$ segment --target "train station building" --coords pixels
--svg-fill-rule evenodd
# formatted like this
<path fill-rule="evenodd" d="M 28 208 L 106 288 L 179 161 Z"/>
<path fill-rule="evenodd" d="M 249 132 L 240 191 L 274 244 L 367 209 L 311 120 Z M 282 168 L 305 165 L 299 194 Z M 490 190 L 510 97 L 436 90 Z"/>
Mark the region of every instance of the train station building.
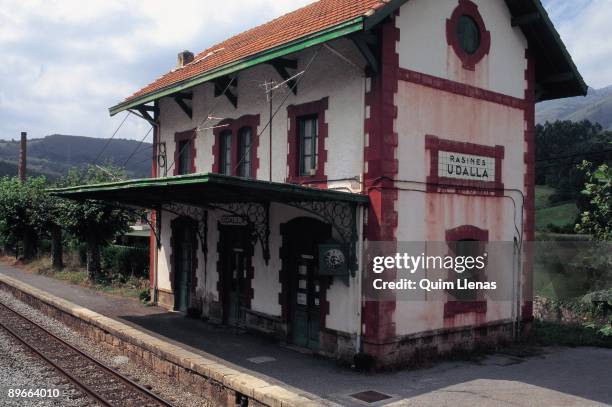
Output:
<path fill-rule="evenodd" d="M 151 290 L 154 303 L 217 323 L 253 330 L 330 357 L 349 360 L 359 353 L 369 355 L 380 365 L 402 364 L 421 352 L 443 353 L 459 346 L 472 347 L 482 340 L 511 340 L 517 324 L 529 325 L 532 305 L 525 295 L 497 304 L 484 298 L 460 303 L 452 298 L 433 304 L 419 301 L 371 300 L 364 295 L 364 285 L 368 284 L 368 265 L 364 254 L 373 243 L 474 241 L 523 243 L 534 239 L 534 116 L 535 102 L 586 94 L 586 86 L 539 0 L 321 0 L 226 40 L 198 54 L 180 52 L 177 66 L 109 110 L 112 115 L 129 110 L 154 126 L 154 139 L 151 178 L 63 189 L 59 194 L 74 199 L 94 199 L 151 210 Z M 527 263 L 515 283 L 517 292 L 528 292 L 531 273 Z"/>

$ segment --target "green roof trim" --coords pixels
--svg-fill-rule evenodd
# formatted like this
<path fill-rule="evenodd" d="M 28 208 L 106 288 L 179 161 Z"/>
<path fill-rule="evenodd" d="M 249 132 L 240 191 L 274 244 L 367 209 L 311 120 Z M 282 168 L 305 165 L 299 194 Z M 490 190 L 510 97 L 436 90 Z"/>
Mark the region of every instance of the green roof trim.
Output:
<path fill-rule="evenodd" d="M 210 81 L 305 49 L 317 45 L 360 31 L 369 30 L 380 23 L 403 5 L 408 0 L 389 0 L 385 5 L 368 16 L 361 16 L 287 43 L 260 52 L 207 71 L 193 77 L 123 102 L 109 108 L 110 115 L 142 105 Z M 521 27 L 530 43 L 530 48 L 536 51 L 538 59 L 537 63 L 538 79 L 544 81 L 547 76 L 553 76 L 569 71 L 574 76 L 570 79 L 550 84 L 542 83 L 543 93 L 539 100 L 545 100 L 586 94 L 587 86 L 548 15 L 540 0 L 504 0 L 514 17 L 536 12 L 541 18 L 528 26 Z"/>
<path fill-rule="evenodd" d="M 317 201 L 338 201 L 359 204 L 368 204 L 370 199 L 367 195 L 333 190 L 312 188 L 293 184 L 262 181 L 210 173 L 205 173 L 159 178 L 138 179 L 116 182 L 51 189 L 47 190 L 53 195 L 76 200 L 100 200 L 110 202 L 115 202 L 147 208 L 154 208 L 169 203 L 182 203 L 192 205 L 219 204 L 235 202 L 282 202 Z"/>
<path fill-rule="evenodd" d="M 255 54 L 205 72 L 197 76 L 176 83 L 156 91 L 142 95 L 134 99 L 122 102 L 108 109 L 112 116 L 122 111 L 133 108 L 138 106 L 212 80 L 220 77 L 246 69 L 259 64 L 279 58 L 334 39 L 342 37 L 355 32 L 363 30 L 364 26 L 364 17 L 359 17 L 348 21 L 307 36 Z"/>

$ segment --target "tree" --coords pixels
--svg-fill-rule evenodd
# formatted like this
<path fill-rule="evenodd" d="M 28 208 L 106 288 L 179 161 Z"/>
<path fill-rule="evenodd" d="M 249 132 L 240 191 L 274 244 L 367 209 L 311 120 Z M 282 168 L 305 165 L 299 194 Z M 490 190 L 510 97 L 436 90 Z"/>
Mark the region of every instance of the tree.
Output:
<path fill-rule="evenodd" d="M 579 166 L 585 171 L 586 177 L 585 187 L 582 193 L 589 198 L 590 208 L 582 212 L 580 221 L 576 228 L 578 232 L 590 234 L 597 240 L 612 240 L 612 168 L 606 164 L 602 164 L 593 171 L 593 164 L 585 161 Z"/>
<path fill-rule="evenodd" d="M 87 270 L 90 280 L 95 281 L 99 279 L 101 273 L 100 256 L 100 246 L 104 245 L 113 240 L 119 235 L 129 230 L 129 225 L 135 217 L 132 212 L 118 208 L 103 202 L 91 200 L 80 201 L 63 199 L 62 204 L 61 218 L 63 226 L 72 234 L 87 244 Z M 58 186 L 71 186 L 102 183 L 115 180 L 123 175 L 122 170 L 112 167 L 105 171 L 97 167 L 91 166 L 82 170 L 72 169 Z"/>
<path fill-rule="evenodd" d="M 40 238 L 47 237 L 52 238 L 52 249 L 53 267 L 62 268 L 62 250 L 61 227 L 59 220 L 61 209 L 58 199 L 49 195 L 46 191 L 47 181 L 45 177 L 29 177 L 24 182 L 15 177 L 3 177 L 0 181 L 0 233 L 4 239 L 5 249 L 13 250 L 18 254 L 18 242 L 22 242 L 22 258 L 26 260 L 32 260 L 37 255 L 37 243 Z"/>
<path fill-rule="evenodd" d="M 5 248 L 12 250 L 19 256 L 18 243 L 22 243 L 21 257 L 25 260 L 31 260 L 36 256 L 38 239 L 40 234 L 41 201 L 44 200 L 46 179 L 42 177 L 30 177 L 23 181 L 15 177 L 6 177 L 0 178 L 0 218 L 1 232 L 4 239 Z"/>
<path fill-rule="evenodd" d="M 547 185 L 556 189 L 551 199 L 552 203 L 562 201 L 573 200 L 577 201 L 578 206 L 582 208 L 588 203 L 586 197 L 580 193 L 585 182 L 584 173 L 577 165 L 586 157 L 596 165 L 603 163 L 612 158 L 612 152 L 609 146 L 612 139 L 612 132 L 603 131 L 601 125 L 584 120 L 580 122 L 558 121 L 536 126 L 536 185 Z"/>

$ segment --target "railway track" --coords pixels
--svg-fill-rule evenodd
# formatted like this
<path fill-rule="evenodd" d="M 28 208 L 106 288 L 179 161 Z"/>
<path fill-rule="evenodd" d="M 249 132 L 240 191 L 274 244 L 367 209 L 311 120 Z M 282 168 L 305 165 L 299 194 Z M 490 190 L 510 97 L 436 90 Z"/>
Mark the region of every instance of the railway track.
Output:
<path fill-rule="evenodd" d="M 66 342 L 35 322 L 13 310 L 0 302 L 0 326 L 37 355 L 51 365 L 61 374 L 72 382 L 101 406 L 124 407 L 173 406 L 138 384 Z"/>

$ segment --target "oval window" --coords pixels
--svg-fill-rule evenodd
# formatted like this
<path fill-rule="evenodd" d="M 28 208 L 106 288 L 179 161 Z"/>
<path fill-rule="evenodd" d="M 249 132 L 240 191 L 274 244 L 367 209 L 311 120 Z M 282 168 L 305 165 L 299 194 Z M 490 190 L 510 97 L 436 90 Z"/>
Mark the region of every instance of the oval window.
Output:
<path fill-rule="evenodd" d="M 480 46 L 481 39 L 480 38 L 480 30 L 475 20 L 471 16 L 465 15 L 461 15 L 457 25 L 457 34 L 461 48 L 466 53 L 470 55 L 474 54 Z"/>

